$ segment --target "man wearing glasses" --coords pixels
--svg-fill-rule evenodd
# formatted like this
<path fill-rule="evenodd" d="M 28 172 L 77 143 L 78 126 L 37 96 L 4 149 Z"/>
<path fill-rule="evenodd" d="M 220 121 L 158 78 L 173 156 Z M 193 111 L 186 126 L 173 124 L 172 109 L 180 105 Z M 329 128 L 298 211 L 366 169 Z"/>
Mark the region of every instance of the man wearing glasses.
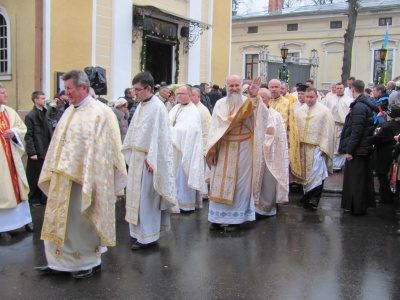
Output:
<path fill-rule="evenodd" d="M 126 220 L 129 224 L 130 234 L 133 240 L 131 250 L 140 250 L 156 244 L 160 237 L 161 231 L 170 229 L 170 212 L 179 212 L 177 206 L 174 171 L 173 166 L 173 153 L 171 139 L 171 133 L 169 125 L 168 114 L 163 103 L 153 94 L 154 80 L 150 72 L 144 72 L 136 75 L 132 80 L 133 90 L 139 104 L 131 122 L 123 144 L 122 152 L 129 167 L 126 198 Z"/>

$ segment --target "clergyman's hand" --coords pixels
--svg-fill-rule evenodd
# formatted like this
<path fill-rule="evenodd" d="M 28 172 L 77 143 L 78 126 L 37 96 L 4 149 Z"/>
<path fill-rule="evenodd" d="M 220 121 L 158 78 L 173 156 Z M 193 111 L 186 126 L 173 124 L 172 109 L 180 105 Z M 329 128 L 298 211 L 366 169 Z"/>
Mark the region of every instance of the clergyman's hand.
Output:
<path fill-rule="evenodd" d="M 217 157 L 215 153 L 210 153 L 208 156 L 208 161 L 209 165 L 211 165 L 216 166 L 217 162 Z"/>
<path fill-rule="evenodd" d="M 9 129 L 3 132 L 3 137 L 7 139 L 13 139 L 15 135 L 13 131 Z"/>
<path fill-rule="evenodd" d="M 251 84 L 248 89 L 249 95 L 252 99 L 253 98 L 257 97 L 258 93 L 260 87 L 262 82 L 261 81 L 261 77 L 257 77 L 255 78 L 254 78 Z"/>
<path fill-rule="evenodd" d="M 353 158 L 353 156 L 349 154 L 346 154 L 346 159 L 347 161 L 351 161 Z"/>
<path fill-rule="evenodd" d="M 151 167 L 148 163 L 147 160 L 145 160 L 146 170 L 151 173 L 153 173 L 153 169 Z"/>

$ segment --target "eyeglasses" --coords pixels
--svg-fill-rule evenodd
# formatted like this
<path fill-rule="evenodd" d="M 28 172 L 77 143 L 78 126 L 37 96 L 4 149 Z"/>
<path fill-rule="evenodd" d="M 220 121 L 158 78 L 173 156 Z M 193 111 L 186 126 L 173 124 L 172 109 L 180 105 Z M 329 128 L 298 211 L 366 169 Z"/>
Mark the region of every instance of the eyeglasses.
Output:
<path fill-rule="evenodd" d="M 176 93 L 177 96 L 184 95 L 186 94 L 189 95 L 189 93 Z"/>
<path fill-rule="evenodd" d="M 146 88 L 139 89 L 137 88 L 133 88 L 133 91 L 136 93 L 138 93 L 146 89 Z"/>

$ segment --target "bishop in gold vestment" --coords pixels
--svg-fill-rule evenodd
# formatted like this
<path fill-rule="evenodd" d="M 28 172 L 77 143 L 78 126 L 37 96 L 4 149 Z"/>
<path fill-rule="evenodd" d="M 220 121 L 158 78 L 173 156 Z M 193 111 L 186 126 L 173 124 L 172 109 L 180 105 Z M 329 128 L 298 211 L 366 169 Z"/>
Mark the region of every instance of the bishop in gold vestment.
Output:
<path fill-rule="evenodd" d="M 211 168 L 210 187 L 210 199 L 208 219 L 212 224 L 212 228 L 228 225 L 227 230 L 233 230 L 240 224 L 246 221 L 250 221 L 255 220 L 255 213 L 254 200 L 251 196 L 252 190 L 252 155 L 253 151 L 252 134 L 254 131 L 254 113 L 253 102 L 258 98 L 252 99 L 247 99 L 241 96 L 241 91 L 242 83 L 239 76 L 234 75 L 227 77 L 226 84 L 228 96 L 217 101 L 213 112 L 209 134 L 206 153 L 207 162 Z M 261 82 L 254 84 L 256 88 L 255 95 L 257 95 L 258 89 Z M 249 93 L 254 92 L 253 84 L 249 89 Z"/>
<path fill-rule="evenodd" d="M 334 125 L 334 121 L 332 115 L 327 107 L 317 101 L 317 92 L 315 88 L 309 87 L 306 91 L 306 104 L 296 110 L 296 116 L 298 125 L 300 140 L 301 165 L 302 169 L 301 172 L 302 176 L 299 180 L 303 185 L 305 194 L 303 200 L 305 207 L 310 208 L 317 208 L 322 192 L 324 180 L 328 177 L 328 172 L 332 172 L 333 147 L 334 143 L 333 139 Z"/>
<path fill-rule="evenodd" d="M 70 106 L 64 113 L 57 126 L 47 153 L 39 181 L 39 186 L 48 197 L 41 237 L 44 241 L 48 265 L 36 269 L 42 272 L 58 271 L 71 272 L 75 278 L 84 278 L 92 275 L 94 271 L 100 269 L 102 246 L 115 246 L 116 242 L 115 229 L 115 196 L 122 191 L 126 184 L 126 167 L 121 151 L 122 147 L 118 123 L 114 113 L 106 106 L 90 97 L 89 92 L 90 83 L 85 73 L 80 70 L 72 70 L 62 75 L 65 82 L 66 94 L 69 98 Z"/>

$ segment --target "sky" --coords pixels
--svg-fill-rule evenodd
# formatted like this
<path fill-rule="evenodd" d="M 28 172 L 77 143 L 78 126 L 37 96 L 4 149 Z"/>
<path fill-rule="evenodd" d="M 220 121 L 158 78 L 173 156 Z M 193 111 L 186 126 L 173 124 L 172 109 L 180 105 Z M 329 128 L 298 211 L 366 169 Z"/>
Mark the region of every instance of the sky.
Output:
<path fill-rule="evenodd" d="M 256 12 L 266 10 L 268 9 L 268 5 L 269 1 L 267 0 L 253 0 L 251 4 L 250 5 L 246 5 L 243 3 L 248 3 L 251 1 L 245 0 L 240 4 L 238 8 L 238 14 L 242 14 Z"/>

